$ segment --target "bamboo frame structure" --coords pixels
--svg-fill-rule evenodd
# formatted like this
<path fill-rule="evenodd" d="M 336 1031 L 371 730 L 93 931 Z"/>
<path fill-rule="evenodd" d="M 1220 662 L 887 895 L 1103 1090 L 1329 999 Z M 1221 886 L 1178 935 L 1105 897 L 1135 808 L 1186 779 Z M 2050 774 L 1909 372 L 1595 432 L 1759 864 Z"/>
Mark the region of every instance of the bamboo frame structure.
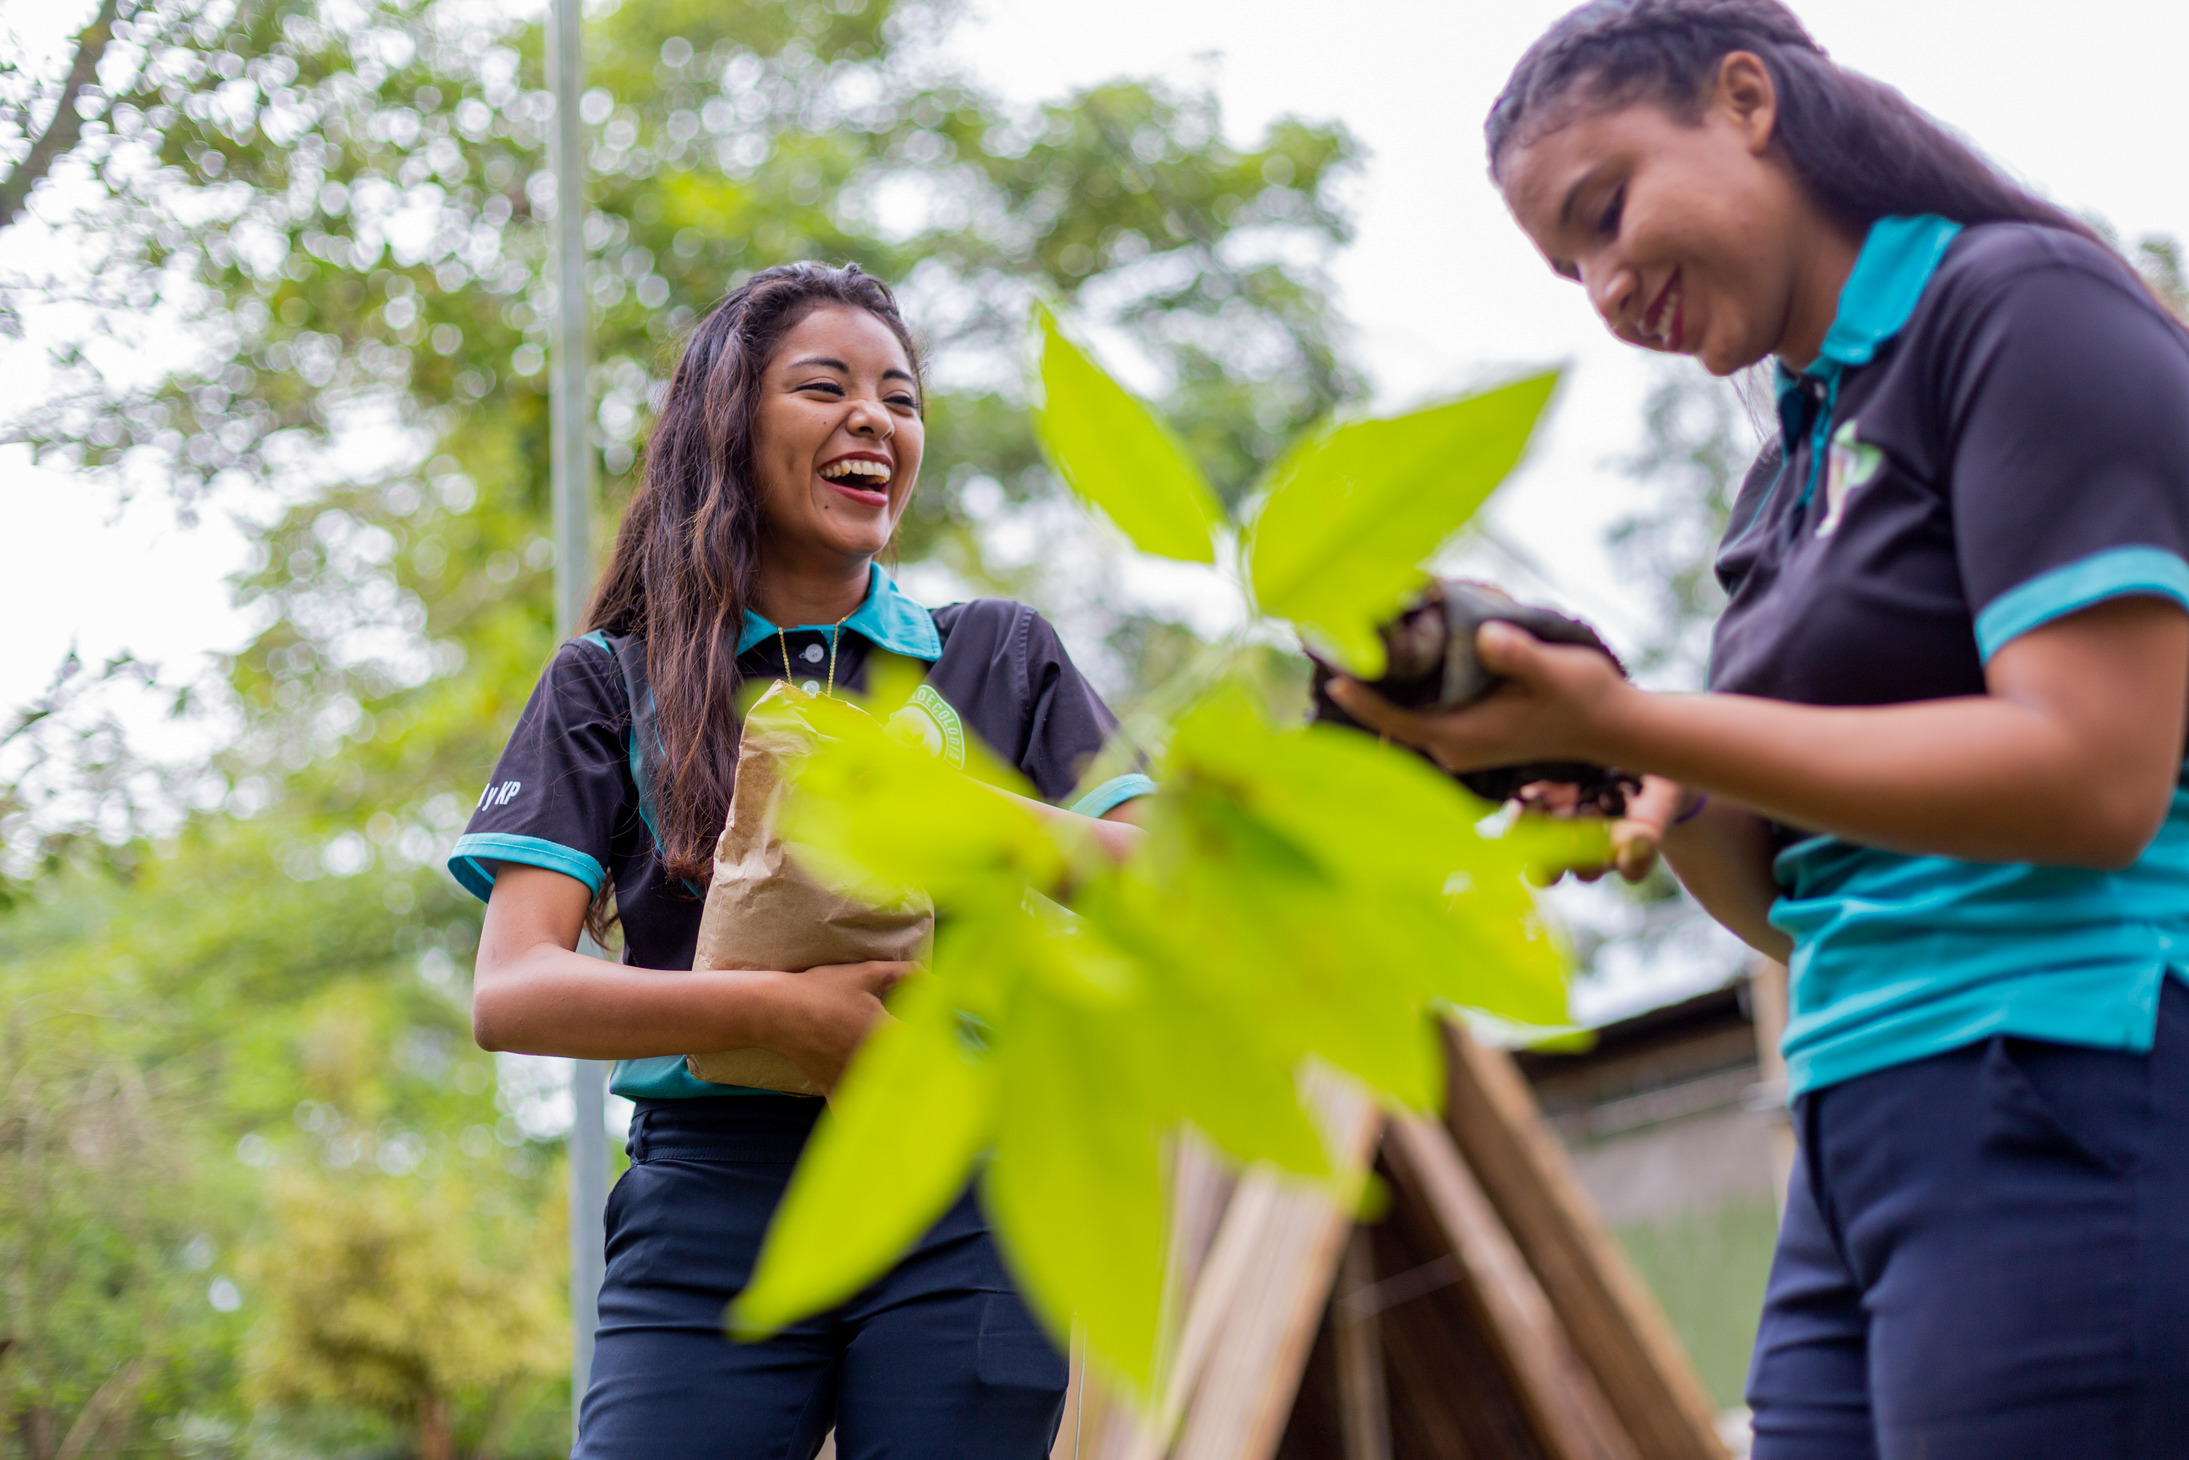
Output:
<path fill-rule="evenodd" d="M 1707 1395 L 1657 1305 L 1602 1224 L 1509 1055 L 1447 1026 L 1448 1099 L 1443 1119 L 1385 1115 L 1353 1086 L 1326 1079 L 1310 1091 L 1341 1169 L 1380 1177 L 1390 1201 L 1378 1220 L 1360 1223 L 1330 1192 L 1257 1168 L 1232 1178 L 1206 1149 L 1182 1144 L 1173 1180 L 1172 1309 L 1177 1315 L 1160 1402 L 1145 1412 L 1077 1375 L 1052 1460 L 1726 1460 Z"/>

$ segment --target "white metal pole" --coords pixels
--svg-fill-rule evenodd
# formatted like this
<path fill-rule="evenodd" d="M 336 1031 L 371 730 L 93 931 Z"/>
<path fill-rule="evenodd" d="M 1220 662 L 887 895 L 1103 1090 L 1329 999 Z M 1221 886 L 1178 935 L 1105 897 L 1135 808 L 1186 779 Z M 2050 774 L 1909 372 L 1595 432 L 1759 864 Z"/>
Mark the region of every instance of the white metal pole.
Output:
<path fill-rule="evenodd" d="M 583 91 L 580 0 L 553 0 L 549 14 L 548 72 L 556 104 L 549 151 L 556 185 L 553 248 L 556 309 L 551 358 L 551 499 L 556 556 L 555 615 L 558 640 L 575 632 L 591 582 L 589 532 L 593 495 L 593 460 L 590 440 L 589 339 L 583 227 L 585 218 L 584 142 L 579 102 Z M 606 1066 L 602 1061 L 574 1060 L 571 1074 L 573 1121 L 568 1147 L 573 1440 L 591 1365 L 604 1261 L 604 1216 L 608 1162 L 605 1122 Z M 588 939 L 580 947 L 597 953 Z"/>

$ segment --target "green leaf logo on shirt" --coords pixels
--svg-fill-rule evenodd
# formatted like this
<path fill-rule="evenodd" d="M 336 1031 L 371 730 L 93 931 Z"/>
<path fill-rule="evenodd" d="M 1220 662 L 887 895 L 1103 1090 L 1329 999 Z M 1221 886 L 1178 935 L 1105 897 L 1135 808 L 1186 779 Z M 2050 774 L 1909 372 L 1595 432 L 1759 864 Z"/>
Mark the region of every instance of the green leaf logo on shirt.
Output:
<path fill-rule="evenodd" d="M 1832 437 L 1828 453 L 1825 477 L 1827 514 L 1815 533 L 1821 538 L 1836 532 L 1851 492 L 1873 480 L 1883 461 L 1883 452 L 1876 446 L 1859 440 L 1856 435 L 1857 421 L 1849 420 Z"/>

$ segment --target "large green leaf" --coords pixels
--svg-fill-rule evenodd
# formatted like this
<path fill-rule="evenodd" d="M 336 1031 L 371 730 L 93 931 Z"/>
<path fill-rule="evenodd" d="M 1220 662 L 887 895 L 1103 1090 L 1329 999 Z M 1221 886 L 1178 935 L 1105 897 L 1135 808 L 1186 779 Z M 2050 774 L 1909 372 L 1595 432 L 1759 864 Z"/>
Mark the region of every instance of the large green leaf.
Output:
<path fill-rule="evenodd" d="M 1028 802 L 1004 791 L 1031 792 L 1031 788 L 975 741 L 966 744 L 967 775 L 851 704 L 781 689 L 748 717 L 748 733 L 770 734 L 805 750 L 784 766 L 793 790 L 784 807 L 782 833 L 814 875 L 878 905 L 925 893 L 939 900 L 984 897 L 998 884 L 1053 886 L 1065 871 L 1066 850 Z"/>
<path fill-rule="evenodd" d="M 853 708 L 801 700 L 754 717 L 764 734 L 798 729 L 811 750 L 793 764 L 792 824 L 803 857 L 858 884 L 936 893 L 936 971 L 861 1057 L 795 1182 L 736 1322 L 757 1332 L 829 1305 L 884 1268 L 938 1213 L 984 1141 L 995 1143 L 982 1185 L 999 1241 L 1034 1309 L 1060 1338 L 1076 1318 L 1095 1357 L 1127 1386 L 1146 1391 L 1157 1363 L 1161 1308 L 1162 1140 L 1190 1124 L 1239 1161 L 1266 1161 L 1312 1179 L 1330 1175 L 1328 1155 L 1297 1097 L 1300 1074 L 1316 1059 L 1355 1075 L 1392 1107 L 1432 1108 L 1444 1089 L 1433 1016 L 1447 1002 L 1540 1028 L 1565 1020 L 1563 953 L 1539 916 L 1527 875 L 1545 859 L 1601 850 L 1601 827 L 1513 825 L 1415 757 L 1352 731 L 1275 727 L 1245 687 L 1229 682 L 1203 694 L 1174 725 L 1141 851 L 1122 866 L 1079 864 L 1075 912 L 1027 896 L 1028 881 L 1046 887 L 1071 854 L 1025 807 L 951 769 Z"/>
<path fill-rule="evenodd" d="M 1262 611 L 1291 621 L 1354 672 L 1371 678 L 1382 671 L 1383 651 L 1373 629 L 1392 616 L 1421 582 L 1420 566 L 1463 525 L 1518 462 L 1559 377 L 1551 372 L 1397 418 L 1341 424 L 1308 441 L 1280 464 L 1252 529 L 1249 576 Z"/>
<path fill-rule="evenodd" d="M 878 1029 L 854 1060 L 831 1106 L 817 1125 L 770 1225 L 753 1280 L 731 1307 L 730 1322 L 740 1337 L 758 1337 L 843 1300 L 884 1272 L 950 1205 L 967 1183 L 976 1154 L 990 1141 L 995 1119 L 995 1070 L 969 1042 L 942 980 L 923 976 L 902 986 L 891 1004 L 897 1020 Z"/>
<path fill-rule="evenodd" d="M 1032 1308 L 1061 1343 L 1075 1317 L 1083 1327 L 1089 1350 L 1130 1387 L 1146 1393 L 1155 1373 L 1162 1285 L 1163 1187 L 1156 1130 L 1136 1095 L 1150 1076 L 1129 1015 L 1075 1008 L 1048 997 L 1029 980 L 999 1036 L 999 1115 L 996 1153 L 983 1178 L 983 1194 L 1000 1246 Z"/>
<path fill-rule="evenodd" d="M 1040 369 L 1041 402 L 1034 414 L 1036 429 L 1052 465 L 1079 496 L 1108 517 L 1143 552 L 1186 561 L 1214 563 L 1214 534 L 1225 518 L 1219 502 L 1187 452 L 1148 407 L 1117 384 L 1085 351 L 1065 337 L 1047 309 L 1036 311 L 1043 341 Z"/>
<path fill-rule="evenodd" d="M 1447 1001 L 1525 1024 L 1559 1024 L 1566 1018 L 1564 953 L 1537 912 L 1528 876 L 1546 854 L 1565 854 L 1568 864 L 1602 857 L 1602 826 L 1506 827 L 1485 819 L 1491 809 L 1417 757 L 1358 733 L 1328 726 L 1279 731 L 1239 692 L 1212 695 L 1179 723 L 1163 768 L 1168 801 L 1183 824 L 1167 842 L 1178 860 L 1160 870 L 1182 905 L 1174 920 L 1198 950 L 1190 966 L 1206 971 L 1229 969 L 1257 1001 L 1241 1014 L 1274 1037 L 1283 1032 L 1402 1103 L 1421 1104 L 1435 1084 L 1418 1026 L 1432 1001 Z"/>

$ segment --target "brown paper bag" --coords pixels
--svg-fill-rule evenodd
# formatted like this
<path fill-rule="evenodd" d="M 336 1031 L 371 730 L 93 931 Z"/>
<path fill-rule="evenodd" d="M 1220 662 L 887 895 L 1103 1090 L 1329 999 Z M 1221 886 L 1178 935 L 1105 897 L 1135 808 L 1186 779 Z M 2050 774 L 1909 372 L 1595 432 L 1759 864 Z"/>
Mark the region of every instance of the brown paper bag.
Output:
<path fill-rule="evenodd" d="M 732 804 L 717 849 L 696 946 L 694 969 L 772 969 L 799 972 L 825 965 L 922 957 L 933 926 L 932 907 L 923 899 L 886 909 L 869 907 L 822 886 L 795 864 L 778 836 L 777 821 L 785 787 L 779 773 L 780 759 L 803 749 L 797 738 L 748 723 L 742 731 Z M 768 1049 L 750 1049 L 687 1055 L 688 1070 L 700 1080 L 814 1096 L 824 1093 L 789 1058 Z M 790 692 L 779 682 L 759 702 L 762 706 Z"/>

